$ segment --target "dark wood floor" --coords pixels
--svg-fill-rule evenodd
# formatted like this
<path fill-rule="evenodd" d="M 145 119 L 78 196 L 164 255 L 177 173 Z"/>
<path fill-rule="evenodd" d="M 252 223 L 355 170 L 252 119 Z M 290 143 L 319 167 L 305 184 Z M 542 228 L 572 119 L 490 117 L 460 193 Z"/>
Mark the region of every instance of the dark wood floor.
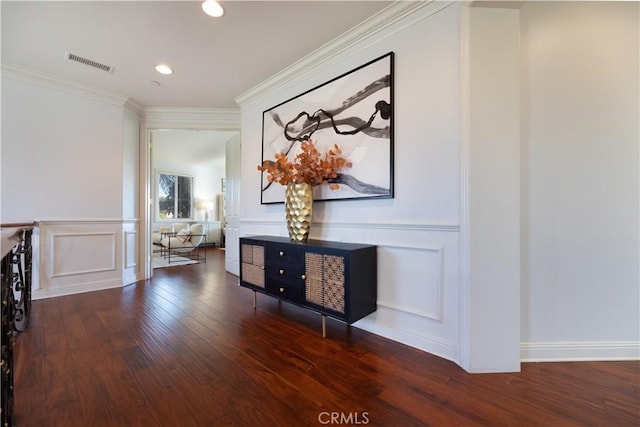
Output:
<path fill-rule="evenodd" d="M 382 426 L 515 426 L 532 425 L 557 426 L 640 426 L 640 362 L 524 363 L 520 374 L 468 374 L 451 362 L 329 319 L 326 339 L 321 338 L 321 323 L 318 315 L 259 294 L 257 311 L 252 308 L 252 292 L 237 286 L 237 278 L 224 272 L 222 251 L 209 248 L 207 264 L 157 269 L 152 280 L 113 290 L 35 301 L 29 330 L 16 339 L 15 406 L 18 426 L 276 426 L 356 424 Z"/>

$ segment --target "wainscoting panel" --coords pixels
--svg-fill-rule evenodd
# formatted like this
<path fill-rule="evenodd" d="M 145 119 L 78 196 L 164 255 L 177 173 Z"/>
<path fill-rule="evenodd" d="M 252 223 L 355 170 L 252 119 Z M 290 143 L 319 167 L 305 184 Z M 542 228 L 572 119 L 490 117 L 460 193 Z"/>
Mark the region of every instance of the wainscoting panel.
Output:
<path fill-rule="evenodd" d="M 140 244 L 139 221 L 137 220 L 125 220 L 122 226 L 123 240 L 123 267 L 122 272 L 124 285 L 131 284 L 143 279 L 143 274 L 141 270 L 140 253 L 140 248 L 143 246 Z"/>
<path fill-rule="evenodd" d="M 459 226 L 452 220 L 405 223 L 332 223 L 313 222 L 311 229 L 311 239 L 361 243 L 377 245 L 378 264 L 377 311 L 352 325 L 429 352 L 454 361 L 457 353 L 457 327 L 459 320 L 458 296 L 459 292 Z M 280 221 L 254 220 L 246 219 L 241 221 L 241 236 L 267 234 L 265 235 L 287 236 L 284 218 Z"/>
<path fill-rule="evenodd" d="M 380 286 L 378 292 L 378 305 L 391 309 L 442 322 L 443 310 L 444 284 L 443 280 L 444 248 L 430 248 L 385 246 L 378 252 L 378 261 L 382 266 L 378 279 L 379 283 L 389 283 L 398 282 L 403 284 L 402 292 L 398 292 L 400 287 L 390 286 Z"/>
<path fill-rule="evenodd" d="M 51 233 L 50 278 L 56 278 L 66 276 L 113 271 L 116 267 L 116 232 L 89 232 L 85 233 Z"/>
<path fill-rule="evenodd" d="M 137 242 L 138 234 L 135 232 L 124 231 L 124 242 L 125 240 L 124 248 L 125 252 L 124 256 L 125 264 L 124 268 L 126 269 L 136 267 L 137 265 L 137 251 L 138 247 Z"/>
<path fill-rule="evenodd" d="M 34 253 L 34 259 L 38 259 L 38 285 L 34 287 L 33 298 L 36 299 L 117 287 L 136 281 L 138 269 L 138 233 L 136 229 L 138 220 L 124 221 L 120 219 L 71 219 L 67 220 L 38 220 L 38 251 Z"/>

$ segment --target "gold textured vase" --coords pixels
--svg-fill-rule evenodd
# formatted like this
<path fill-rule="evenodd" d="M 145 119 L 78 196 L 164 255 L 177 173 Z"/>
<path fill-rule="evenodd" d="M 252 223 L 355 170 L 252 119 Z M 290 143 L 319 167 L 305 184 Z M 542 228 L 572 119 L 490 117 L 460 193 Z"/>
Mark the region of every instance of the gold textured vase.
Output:
<path fill-rule="evenodd" d="M 299 242 L 305 242 L 308 240 L 312 218 L 313 200 L 312 185 L 307 183 L 292 183 L 287 185 L 285 195 L 285 211 L 289 236 L 292 241 Z"/>

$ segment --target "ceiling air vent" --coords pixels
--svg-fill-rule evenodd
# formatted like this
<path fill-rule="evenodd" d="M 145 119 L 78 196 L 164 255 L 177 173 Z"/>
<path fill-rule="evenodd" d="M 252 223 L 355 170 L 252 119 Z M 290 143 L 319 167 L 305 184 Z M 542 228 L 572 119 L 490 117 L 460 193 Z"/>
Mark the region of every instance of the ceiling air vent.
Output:
<path fill-rule="evenodd" d="M 112 73 L 114 69 L 114 67 L 103 64 L 74 54 L 69 52 L 65 52 L 65 58 L 69 60 L 81 63 L 88 66 Z"/>

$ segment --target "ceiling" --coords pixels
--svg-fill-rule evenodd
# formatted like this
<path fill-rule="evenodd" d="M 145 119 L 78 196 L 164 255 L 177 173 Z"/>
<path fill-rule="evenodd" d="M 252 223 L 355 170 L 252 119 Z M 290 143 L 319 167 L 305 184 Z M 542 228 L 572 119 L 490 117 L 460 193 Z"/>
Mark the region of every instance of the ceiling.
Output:
<path fill-rule="evenodd" d="M 125 96 L 141 107 L 198 108 L 237 108 L 234 98 L 242 94 L 389 5 L 393 1 L 261 1 L 221 0 L 226 13 L 220 19 L 204 15 L 199 1 L 13 1 L 1 0 L 1 55 L 3 63 L 31 69 Z M 65 51 L 115 68 L 112 73 L 65 59 Z M 167 63 L 175 72 L 168 76 L 157 73 L 154 68 L 158 63 Z"/>

